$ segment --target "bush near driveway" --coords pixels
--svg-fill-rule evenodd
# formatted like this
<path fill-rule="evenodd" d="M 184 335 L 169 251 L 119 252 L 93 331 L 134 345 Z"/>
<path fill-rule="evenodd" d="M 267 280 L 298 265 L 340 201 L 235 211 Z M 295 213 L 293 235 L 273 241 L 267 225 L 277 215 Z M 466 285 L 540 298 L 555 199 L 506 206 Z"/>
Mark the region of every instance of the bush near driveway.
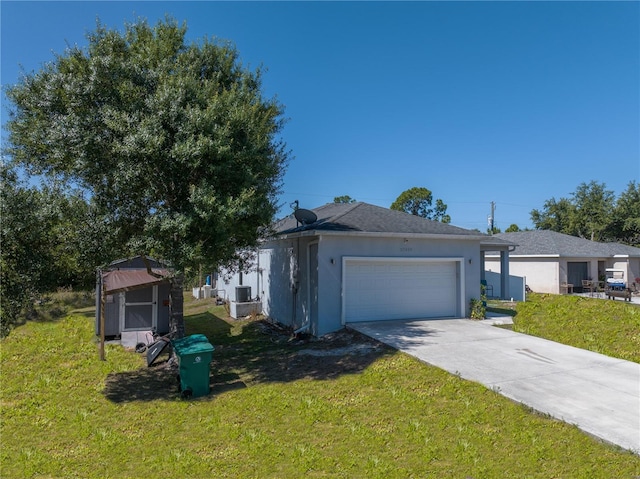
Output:
<path fill-rule="evenodd" d="M 55 322 L 31 322 L 17 329 L 1 343 L 1 423 L 0 478 L 66 478 L 215 477 L 282 478 L 317 477 L 350 478 L 470 477 L 477 478 L 634 478 L 640 474 L 640 456 L 601 443 L 572 426 L 533 413 L 478 384 L 469 382 L 355 335 L 337 335 L 333 341 L 294 341 L 256 321 L 228 322 L 220 309 L 210 308 L 186 317 L 188 333 L 204 332 L 215 346 L 211 395 L 189 401 L 181 400 L 165 363 L 148 369 L 143 356 L 108 344 L 105 363 L 98 360 L 92 319 L 77 314 Z"/>

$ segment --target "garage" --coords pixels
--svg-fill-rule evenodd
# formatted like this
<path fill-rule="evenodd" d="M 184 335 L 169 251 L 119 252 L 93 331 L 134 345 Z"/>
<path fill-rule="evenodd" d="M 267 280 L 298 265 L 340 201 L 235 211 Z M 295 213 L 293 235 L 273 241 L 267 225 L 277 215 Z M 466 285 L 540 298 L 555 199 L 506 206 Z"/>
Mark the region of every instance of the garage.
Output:
<path fill-rule="evenodd" d="M 343 259 L 343 309 L 343 323 L 384 320 L 456 317 L 460 315 L 460 277 L 461 260 L 456 258 L 373 258 L 349 257 Z"/>
<path fill-rule="evenodd" d="M 260 244 L 255 266 L 241 275 L 221 271 L 222 277 L 229 277 L 228 290 L 242 284 L 257 284 L 263 310 L 270 320 L 299 333 L 303 332 L 318 337 L 340 330 L 348 323 L 362 323 L 370 321 L 453 318 L 465 318 L 471 313 L 471 300 L 481 298 L 481 282 L 484 277 L 484 251 L 498 251 L 508 272 L 508 251 L 514 244 L 482 233 L 402 212 L 364 203 L 329 203 L 311 210 L 298 210 L 273 225 L 273 236 Z M 504 286 L 500 293 L 508 292 L 508 281 L 502 277 L 495 280 Z"/>

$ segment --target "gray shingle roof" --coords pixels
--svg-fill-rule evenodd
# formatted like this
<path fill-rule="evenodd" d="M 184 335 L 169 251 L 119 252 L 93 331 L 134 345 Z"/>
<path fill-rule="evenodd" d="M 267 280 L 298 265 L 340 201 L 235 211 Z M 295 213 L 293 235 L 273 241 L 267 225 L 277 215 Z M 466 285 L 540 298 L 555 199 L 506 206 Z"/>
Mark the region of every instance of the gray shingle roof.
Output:
<path fill-rule="evenodd" d="M 602 243 L 547 230 L 533 230 L 520 232 L 495 234 L 496 237 L 509 241 L 517 245 L 510 256 L 531 255 L 557 255 L 563 257 L 602 258 L 612 257 L 616 255 L 626 255 L 634 257 L 640 257 L 640 249 L 618 243 Z"/>
<path fill-rule="evenodd" d="M 305 231 L 363 232 L 372 233 L 425 234 L 435 235 L 482 236 L 490 237 L 481 233 L 409 214 L 361 202 L 349 204 L 342 204 L 330 203 L 311 210 L 316 214 L 318 219 L 314 223 L 306 225 L 297 224 L 295 217 L 291 215 L 277 222 L 274 226 L 275 234 L 287 234 Z"/>

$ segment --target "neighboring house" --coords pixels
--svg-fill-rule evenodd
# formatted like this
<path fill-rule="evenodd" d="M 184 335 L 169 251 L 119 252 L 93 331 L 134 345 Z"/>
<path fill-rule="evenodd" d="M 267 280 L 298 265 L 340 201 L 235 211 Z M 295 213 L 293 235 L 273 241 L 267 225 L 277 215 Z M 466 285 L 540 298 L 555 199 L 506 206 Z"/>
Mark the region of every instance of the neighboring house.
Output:
<path fill-rule="evenodd" d="M 119 337 L 123 332 L 136 331 L 157 331 L 160 335 L 169 332 L 169 307 L 170 281 L 168 277 L 170 273 L 166 266 L 152 259 L 148 259 L 151 274 L 141 256 L 115 261 L 105 268 L 98 271 L 96 290 L 96 323 L 95 327 L 96 335 L 100 335 L 101 299 L 104 292 L 105 337 Z"/>
<path fill-rule="evenodd" d="M 468 317 L 471 298 L 480 298 L 480 284 L 482 277 L 482 249 L 503 251 L 503 266 L 508 270 L 508 242 L 481 233 L 360 202 L 349 204 L 328 204 L 315 209 L 300 222 L 292 215 L 276 223 L 273 236 L 261 245 L 253 268 L 227 279 L 224 289 L 232 301 L 238 285 L 251 286 L 251 298 L 260 297 L 264 314 L 286 326 L 318 336 L 341 329 L 350 322 L 403 319 Z"/>
<path fill-rule="evenodd" d="M 600 243 L 556 232 L 543 230 L 519 232 L 496 234 L 495 237 L 508 241 L 517 245 L 509 255 L 509 263 L 510 273 L 520 276 L 525 276 L 527 285 L 535 292 L 558 294 L 564 292 L 562 288 L 563 283 L 572 284 L 575 292 L 581 292 L 582 280 L 605 280 L 607 269 L 621 271 L 628 288 L 640 275 L 640 249 L 618 243 Z M 493 272 L 501 272 L 498 256 L 487 253 L 485 257 L 485 270 Z"/>

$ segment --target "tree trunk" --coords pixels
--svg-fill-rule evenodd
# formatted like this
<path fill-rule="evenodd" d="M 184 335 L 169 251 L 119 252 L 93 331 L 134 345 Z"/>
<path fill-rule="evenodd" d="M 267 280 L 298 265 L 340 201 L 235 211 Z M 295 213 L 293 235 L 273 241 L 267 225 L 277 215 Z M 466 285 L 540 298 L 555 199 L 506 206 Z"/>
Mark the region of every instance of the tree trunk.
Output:
<path fill-rule="evenodd" d="M 185 336 L 185 331 L 183 309 L 184 302 L 183 291 L 183 279 L 181 275 L 178 275 L 173 278 L 171 282 L 170 297 L 170 334 L 172 338 L 181 338 Z"/>

